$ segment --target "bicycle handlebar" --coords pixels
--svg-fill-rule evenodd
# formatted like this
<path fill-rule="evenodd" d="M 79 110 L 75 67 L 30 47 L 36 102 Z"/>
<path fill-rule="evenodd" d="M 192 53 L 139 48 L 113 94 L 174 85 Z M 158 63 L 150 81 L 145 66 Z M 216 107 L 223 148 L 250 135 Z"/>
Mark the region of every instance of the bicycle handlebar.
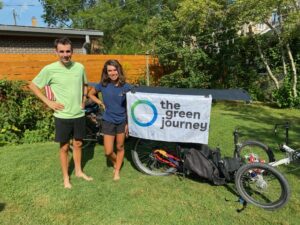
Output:
<path fill-rule="evenodd" d="M 274 128 L 274 132 L 276 135 L 277 131 L 277 128 L 281 126 L 285 128 L 285 129 L 289 129 L 290 125 L 289 126 L 289 122 L 285 122 L 284 124 L 275 124 Z"/>
<path fill-rule="evenodd" d="M 280 127 L 284 127 L 285 131 L 285 144 L 288 145 L 289 143 L 289 132 L 290 124 L 288 121 L 283 124 L 275 124 L 274 129 L 274 134 L 277 135 L 277 128 Z"/>

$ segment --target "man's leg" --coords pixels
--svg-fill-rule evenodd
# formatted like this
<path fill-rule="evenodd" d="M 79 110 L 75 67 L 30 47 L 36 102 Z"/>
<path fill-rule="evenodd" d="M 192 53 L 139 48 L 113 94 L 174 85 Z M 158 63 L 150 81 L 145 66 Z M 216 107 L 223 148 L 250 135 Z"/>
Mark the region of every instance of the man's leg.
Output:
<path fill-rule="evenodd" d="M 125 150 L 124 148 L 125 134 L 126 133 L 121 133 L 116 135 L 116 144 L 117 152 L 116 159 L 116 163 L 114 175 L 114 180 L 119 180 L 120 178 L 119 172 L 123 162 Z"/>
<path fill-rule="evenodd" d="M 82 151 L 82 140 L 80 139 L 73 139 L 73 155 L 75 170 L 75 176 L 82 178 L 88 181 L 94 180 L 92 179 L 94 178 L 87 176 L 87 175 L 83 173 L 81 165 Z"/>
<path fill-rule="evenodd" d="M 64 187 L 70 189 L 72 186 L 70 182 L 69 176 L 68 173 L 68 169 L 69 161 L 68 156 L 69 144 L 67 143 L 60 143 L 60 158 L 61 166 L 63 177 L 64 183 Z"/>
<path fill-rule="evenodd" d="M 64 183 L 64 187 L 68 189 L 72 187 L 69 176 L 68 172 L 69 160 L 68 154 L 69 146 L 69 140 L 72 130 L 72 125 L 69 120 L 58 118 L 55 117 L 55 141 L 60 143 L 60 150 L 59 154 L 61 166 L 63 177 Z"/>

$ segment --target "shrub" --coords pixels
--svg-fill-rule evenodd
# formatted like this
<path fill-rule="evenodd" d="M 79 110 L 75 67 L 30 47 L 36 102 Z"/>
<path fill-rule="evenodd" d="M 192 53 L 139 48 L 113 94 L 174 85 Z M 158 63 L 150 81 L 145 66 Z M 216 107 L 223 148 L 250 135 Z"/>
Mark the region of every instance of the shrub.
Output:
<path fill-rule="evenodd" d="M 53 132 L 54 128 L 51 109 L 49 109 L 27 89 L 25 81 L 16 81 L 0 80 L 0 145 L 11 143 L 20 143 L 29 141 L 30 142 L 44 141 L 53 138 Z M 38 135 L 39 137 L 32 138 L 33 135 Z"/>
<path fill-rule="evenodd" d="M 273 97 L 278 107 L 281 108 L 299 107 L 300 103 L 300 99 L 299 97 L 295 98 L 294 96 L 293 98 L 291 85 L 288 79 L 286 79 L 281 87 L 277 90 L 273 91 Z"/>

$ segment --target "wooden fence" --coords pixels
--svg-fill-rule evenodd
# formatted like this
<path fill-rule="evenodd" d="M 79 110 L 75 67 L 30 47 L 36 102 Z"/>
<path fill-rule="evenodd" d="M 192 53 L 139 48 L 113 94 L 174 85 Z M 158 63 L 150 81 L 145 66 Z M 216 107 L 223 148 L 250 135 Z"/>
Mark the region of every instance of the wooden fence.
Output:
<path fill-rule="evenodd" d="M 105 62 L 109 59 L 117 59 L 122 65 L 126 75 L 127 81 L 131 83 L 135 83 L 142 78 L 146 80 L 146 76 L 147 62 L 148 62 L 149 74 L 151 81 L 155 83 L 162 73 L 161 72 L 161 68 L 159 67 L 157 59 L 149 56 L 148 61 L 146 55 L 76 55 L 74 54 L 72 59 L 83 64 L 85 66 L 89 82 L 98 82 L 100 79 L 103 66 Z M 33 79 L 39 72 L 44 66 L 57 60 L 57 56 L 53 54 L 0 54 L 0 79 L 17 80 L 23 80 L 28 81 Z"/>

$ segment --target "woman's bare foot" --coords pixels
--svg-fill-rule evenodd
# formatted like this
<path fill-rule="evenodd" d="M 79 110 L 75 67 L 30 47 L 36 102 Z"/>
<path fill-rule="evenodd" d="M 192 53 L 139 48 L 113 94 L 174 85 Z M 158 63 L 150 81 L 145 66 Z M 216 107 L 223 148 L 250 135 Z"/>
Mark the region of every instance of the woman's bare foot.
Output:
<path fill-rule="evenodd" d="M 114 175 L 113 180 L 116 181 L 120 180 L 120 178 L 119 171 L 115 170 L 114 171 Z"/>
<path fill-rule="evenodd" d="M 73 188 L 72 187 L 71 182 L 70 184 L 69 178 L 65 178 L 67 179 L 64 179 L 64 188 L 69 189 Z"/>
<path fill-rule="evenodd" d="M 79 173 L 81 174 L 75 174 L 76 177 L 81 178 L 87 181 L 92 181 L 93 179 L 94 178 L 90 177 L 83 173 Z"/>

